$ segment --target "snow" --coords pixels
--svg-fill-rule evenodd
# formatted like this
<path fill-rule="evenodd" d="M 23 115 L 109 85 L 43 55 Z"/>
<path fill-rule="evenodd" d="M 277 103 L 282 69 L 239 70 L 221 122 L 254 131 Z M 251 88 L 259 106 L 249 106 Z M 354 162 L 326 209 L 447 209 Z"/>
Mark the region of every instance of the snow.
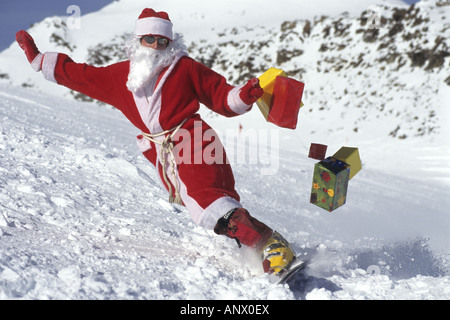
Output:
<path fill-rule="evenodd" d="M 339 3 L 332 0 L 321 0 L 321 6 L 311 6 L 309 0 L 284 0 L 282 6 L 274 6 L 272 0 L 248 0 L 244 2 L 237 0 L 216 2 L 212 6 L 209 0 L 201 0 L 193 1 L 186 5 L 184 1 L 174 0 L 154 1 L 150 3 L 146 0 L 119 0 L 111 3 L 97 12 L 82 15 L 79 25 L 71 28 L 63 27 L 63 24 L 70 24 L 71 15 L 49 17 L 40 22 L 33 25 L 29 30 L 41 50 L 67 53 L 76 61 L 86 61 L 88 50 L 100 43 L 107 44 L 116 42 L 118 37 L 125 33 L 131 33 L 134 29 L 135 21 L 143 9 L 150 6 L 158 11 L 167 11 L 174 26 L 174 31 L 179 32 L 187 36 L 189 41 L 197 42 L 217 36 L 217 32 L 227 28 L 238 28 L 244 26 L 263 26 L 269 29 L 278 29 L 281 22 L 286 20 L 301 19 L 311 19 L 316 16 L 327 15 L 335 15 L 346 11 L 353 16 L 357 16 L 372 5 L 390 3 L 405 7 L 407 5 L 399 0 L 348 0 Z M 22 59 L 20 49 L 15 42 L 10 47 L 2 52 L 0 56 L 0 73 L 7 73 L 11 78 L 11 82 L 15 85 L 32 82 L 35 88 L 58 95 L 67 94 L 68 90 L 61 87 L 55 87 L 50 83 L 41 81 L 40 75 L 30 73 L 16 74 L 16 66 L 25 69 L 28 63 Z"/>
<path fill-rule="evenodd" d="M 76 102 L 10 86 L 1 86 L 0 179 L 0 299 L 281 299 L 446 299 L 450 298 L 448 217 L 449 195 L 448 181 L 432 181 L 396 175 L 396 166 L 380 171 L 372 164 L 371 153 L 361 152 L 364 168 L 350 183 L 347 203 L 331 214 L 308 203 L 314 160 L 308 158 L 304 149 L 286 148 L 280 142 L 278 150 L 271 150 L 271 158 L 279 160 L 277 174 L 261 174 L 261 166 L 236 161 L 235 170 L 238 189 L 242 196 L 244 205 L 256 216 L 287 236 L 297 252 L 313 257 L 308 273 L 309 279 L 297 279 L 294 284 L 275 287 L 271 278 L 262 273 L 256 259 L 248 249 L 238 249 L 234 242 L 194 225 L 185 209 L 168 203 L 166 192 L 161 188 L 154 170 L 137 151 L 133 135 L 136 131 L 115 109 Z M 256 109 L 246 117 L 261 132 L 273 132 Z M 221 121 L 216 118 L 208 120 L 219 128 L 237 128 L 239 118 Z M 433 158 L 433 150 L 428 152 L 430 168 L 440 167 L 441 158 Z M 413 161 L 402 164 L 417 172 Z M 279 129 L 280 139 L 288 131 Z M 298 142 L 291 137 L 290 145 Z"/>
<path fill-rule="evenodd" d="M 116 110 L 110 107 L 78 102 L 64 96 L 60 88 L 43 80 L 41 74 L 34 74 L 17 47 L 13 45 L 0 54 L 1 69 L 14 77 L 0 86 L 0 299 L 203 299 L 207 300 L 390 299 L 450 299 L 450 216 L 448 210 L 450 206 L 450 144 L 448 138 L 449 109 L 443 107 L 450 97 L 450 88 L 431 73 L 417 71 L 394 73 L 389 69 L 376 75 L 375 81 L 390 81 L 399 76 L 406 89 L 385 92 L 394 111 L 409 114 L 408 103 L 417 99 L 423 103 L 436 105 L 436 116 L 442 124 L 439 134 L 403 139 L 393 139 L 375 133 L 394 126 L 400 120 L 370 112 L 355 134 L 345 130 L 329 131 L 333 126 L 332 120 L 324 121 L 324 114 L 339 120 L 338 127 L 353 128 L 356 116 L 345 116 L 344 101 L 335 100 L 336 109 L 316 112 L 321 100 L 335 99 L 318 86 L 333 87 L 340 95 L 348 85 L 350 93 L 342 99 L 352 101 L 357 91 L 367 85 L 354 71 L 344 79 L 337 73 L 310 72 L 306 78 L 308 95 L 308 104 L 300 110 L 297 130 L 280 129 L 265 122 L 257 107 L 248 114 L 232 119 L 215 116 L 202 108 L 202 116 L 219 132 L 234 168 L 237 186 L 244 206 L 255 216 L 286 236 L 297 252 L 312 260 L 306 275 L 297 278 L 288 285 L 276 286 L 268 275 L 263 274 L 254 254 L 246 248 L 238 249 L 234 241 L 218 236 L 195 225 L 184 208 L 170 204 L 153 167 L 137 150 L 135 136 L 140 133 Z M 316 161 L 306 156 L 311 142 L 327 144 L 329 156 L 345 145 L 359 148 L 364 168 L 350 181 L 347 202 L 331 214 L 309 203 L 313 168 Z M 239 5 L 224 8 L 208 6 L 202 1 L 193 3 L 184 14 L 175 1 L 165 1 L 164 6 L 194 39 L 212 36 L 192 21 L 203 21 L 219 31 L 228 21 L 218 19 L 217 13 L 233 18 L 233 24 L 255 23 L 261 12 L 248 9 L 237 12 Z M 111 22 L 114 15 L 129 16 L 132 22 L 144 2 L 122 0 L 111 4 L 96 14 L 86 15 L 82 28 L 68 35 L 77 46 L 71 54 L 82 60 L 88 48 L 98 42 L 108 30 L 119 35 L 125 27 Z M 309 18 L 313 15 L 335 14 L 341 10 L 330 0 L 327 6 L 294 11 L 297 1 L 285 1 L 287 11 L 294 18 Z M 43 33 L 52 28 L 50 19 L 31 28 L 40 46 L 52 51 L 52 45 Z M 375 1 L 346 1 L 346 12 L 357 15 Z M 98 26 L 98 34 L 84 32 L 89 25 Z M 408 97 L 408 90 L 415 91 L 422 89 L 422 95 Z M 314 63 L 312 55 L 304 55 L 305 63 Z M 34 84 L 34 89 L 19 86 L 24 82 Z M 231 57 L 237 53 L 225 48 Z M 99 23 L 96 18 L 103 15 L 105 19 Z M 281 14 L 274 7 L 273 15 Z M 274 26 L 281 20 L 273 18 Z M 347 50 L 362 50 L 362 46 Z"/>

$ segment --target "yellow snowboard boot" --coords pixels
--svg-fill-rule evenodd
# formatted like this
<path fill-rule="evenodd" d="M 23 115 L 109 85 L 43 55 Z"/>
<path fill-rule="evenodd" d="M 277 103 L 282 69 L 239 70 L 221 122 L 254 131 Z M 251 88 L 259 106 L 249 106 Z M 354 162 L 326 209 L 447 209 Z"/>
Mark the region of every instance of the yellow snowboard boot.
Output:
<path fill-rule="evenodd" d="M 263 268 L 265 273 L 277 274 L 286 269 L 295 258 L 295 254 L 288 242 L 278 232 L 274 231 L 268 226 L 254 218 L 243 207 L 229 212 L 219 220 L 214 230 L 218 234 L 225 235 L 237 241 L 239 245 L 243 244 L 254 249 L 261 254 Z"/>
<path fill-rule="evenodd" d="M 296 258 L 296 256 L 293 250 L 287 240 L 276 231 L 274 231 L 261 250 L 264 271 L 270 274 L 274 274 L 276 275 L 285 270 Z"/>

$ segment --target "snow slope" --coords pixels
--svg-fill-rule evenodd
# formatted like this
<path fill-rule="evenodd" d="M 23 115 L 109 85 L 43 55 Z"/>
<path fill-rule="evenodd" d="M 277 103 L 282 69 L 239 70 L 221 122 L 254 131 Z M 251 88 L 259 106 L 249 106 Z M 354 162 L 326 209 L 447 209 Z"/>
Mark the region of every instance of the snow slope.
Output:
<path fill-rule="evenodd" d="M 165 1 L 161 9 L 169 11 L 173 20 L 191 40 L 202 41 L 206 48 L 220 46 L 228 68 L 222 69 L 219 58 L 214 67 L 231 79 L 242 76 L 233 66 L 249 59 L 247 47 L 264 41 L 268 34 L 273 39 L 288 39 L 288 50 L 307 49 L 304 54 L 283 63 L 283 68 L 292 72 L 303 69 L 306 91 L 305 106 L 300 112 L 298 128 L 294 131 L 281 129 L 265 122 L 257 109 L 241 117 L 227 120 L 202 110 L 203 116 L 220 132 L 233 165 L 242 202 L 255 216 L 287 236 L 297 252 L 313 258 L 307 276 L 297 278 L 288 286 L 274 286 L 268 276 L 263 274 L 251 253 L 244 249 L 237 250 L 236 243 L 195 226 L 184 209 L 170 204 L 151 165 L 140 155 L 135 144 L 136 130 L 113 108 L 74 101 L 66 90 L 42 79 L 42 75 L 33 72 L 15 43 L 0 54 L 0 156 L 0 299 L 312 299 L 450 299 L 450 213 L 450 148 L 448 122 L 450 114 L 446 105 L 450 99 L 450 87 L 445 81 L 449 57 L 443 60 L 442 67 L 429 71 L 409 65 L 407 47 L 421 44 L 420 40 L 402 41 L 412 31 L 430 39 L 427 46 L 431 51 L 435 39 L 442 38 L 437 53 L 446 49 L 448 5 L 437 8 L 431 6 L 433 0 L 421 1 L 418 14 L 403 21 L 404 30 L 393 39 L 385 37 L 392 25 L 386 22 L 378 37 L 391 42 L 384 50 L 396 58 L 393 64 L 376 64 L 378 43 L 361 40 L 361 21 L 355 19 L 375 1 L 354 1 L 336 2 L 327 0 L 323 6 L 308 7 L 307 1 L 284 1 L 282 10 L 268 6 L 253 10 L 252 1 L 221 2 L 211 6 L 205 1 L 192 2 L 187 8 L 178 1 Z M 83 18 L 81 30 L 60 29 L 61 17 L 48 18 L 30 29 L 41 49 L 67 52 L 77 60 L 84 61 L 99 42 L 120 42 L 119 36 L 128 31 L 146 1 L 121 0 Z M 359 147 L 364 169 L 350 181 L 347 203 L 331 214 L 309 203 L 314 161 L 306 156 L 311 142 L 328 144 L 330 156 L 343 145 Z M 411 127 L 429 117 L 431 125 L 440 124 L 433 134 L 415 135 L 406 130 L 409 139 L 397 139 L 384 134 L 409 118 Z M 301 33 L 306 21 L 302 20 L 283 31 L 279 24 L 288 19 L 311 19 L 313 23 L 310 35 L 300 47 L 291 34 Z M 349 55 L 351 64 L 367 50 L 362 65 L 353 69 L 341 66 L 340 56 Z M 338 30 L 345 21 L 349 36 L 324 38 L 325 30 Z M 344 51 L 320 51 L 322 41 L 328 48 L 348 43 Z M 276 49 L 263 47 L 258 58 L 277 55 Z M 220 34 L 228 38 L 244 39 L 237 48 Z M 194 50 L 195 55 L 207 59 L 212 53 Z M 264 28 L 251 30 L 244 27 L 258 25 L 263 20 Z M 416 18 L 431 24 L 414 26 Z M 423 118 L 417 106 L 425 108 L 427 114 Z M 380 1 L 375 4 L 396 3 L 392 1 Z M 317 18 L 326 13 L 333 18 Z M 348 15 L 337 15 L 348 10 Z"/>
<path fill-rule="evenodd" d="M 307 158 L 307 149 L 291 147 L 304 142 L 294 131 L 276 130 L 264 122 L 258 110 L 253 110 L 245 117 L 221 120 L 214 118 L 209 119 L 230 143 L 238 134 L 238 123 L 245 120 L 246 127 L 234 144 L 228 143 L 227 149 L 247 150 L 249 158 L 243 163 L 234 157 L 237 186 L 246 207 L 256 216 L 287 236 L 295 250 L 313 259 L 306 279 L 298 278 L 289 285 L 275 287 L 267 275 L 262 274 L 251 253 L 244 249 L 238 250 L 234 241 L 216 235 L 193 224 L 184 208 L 169 204 L 154 170 L 138 152 L 134 140 L 135 131 L 118 111 L 34 92 L 30 90 L 2 85 L 0 91 L 0 299 L 331 299 L 450 299 L 449 252 L 449 183 L 424 180 L 422 175 L 398 176 L 394 165 L 378 171 L 372 152 L 360 151 L 365 167 L 350 183 L 347 203 L 331 214 L 308 203 L 314 160 Z M 433 170 L 450 157 L 439 153 L 428 144 L 413 148 L 429 148 L 427 161 Z M 414 161 L 402 164 L 417 173 Z M 406 141 L 395 142 L 399 148 L 411 147 Z M 257 143 L 244 142 L 256 132 Z M 249 159 L 256 152 L 258 156 L 256 164 Z M 240 149 L 244 143 L 250 144 L 247 149 Z"/>

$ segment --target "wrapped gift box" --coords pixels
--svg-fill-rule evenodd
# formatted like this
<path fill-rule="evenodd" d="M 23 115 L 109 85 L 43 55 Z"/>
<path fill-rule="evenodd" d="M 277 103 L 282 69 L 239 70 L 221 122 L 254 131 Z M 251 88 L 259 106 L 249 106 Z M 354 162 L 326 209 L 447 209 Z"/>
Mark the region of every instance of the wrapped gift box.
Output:
<path fill-rule="evenodd" d="M 279 76 L 285 77 L 287 76 L 285 72 L 283 70 L 274 68 L 270 68 L 263 74 L 259 77 L 260 83 L 261 88 L 267 93 L 269 94 L 273 94 L 275 83 L 276 77 Z"/>
<path fill-rule="evenodd" d="M 315 143 L 311 143 L 308 157 L 311 158 L 318 160 L 324 160 L 326 155 L 327 147 L 327 145 L 319 144 Z"/>
<path fill-rule="evenodd" d="M 304 88 L 304 84 L 296 80 L 286 77 L 277 76 L 275 83 L 273 94 L 273 104 L 269 112 L 268 121 L 285 128 L 295 129 L 297 124 L 299 111 L 302 105 L 302 101 L 301 101 Z"/>
<path fill-rule="evenodd" d="M 264 73 L 259 77 L 260 85 L 264 92 L 263 96 L 259 100 L 258 98 L 257 104 L 261 112 L 267 121 L 268 119 L 269 113 L 272 106 L 273 91 L 274 91 L 276 76 L 287 76 L 283 70 L 274 68 L 270 68 Z"/>
<path fill-rule="evenodd" d="M 336 159 L 340 160 L 350 165 L 350 171 L 349 180 L 353 178 L 353 176 L 357 174 L 362 168 L 362 166 L 359 153 L 358 148 L 348 147 L 343 147 L 337 151 L 332 157 Z"/>
<path fill-rule="evenodd" d="M 317 163 L 314 168 L 310 202 L 330 212 L 345 204 L 346 200 L 350 169 L 350 165 L 342 161 L 331 157 L 329 157 Z"/>
<path fill-rule="evenodd" d="M 275 124 L 278 126 L 286 128 L 295 129 L 297 124 L 299 110 L 303 104 L 301 100 L 303 95 L 304 85 L 302 82 L 287 77 L 285 73 L 279 69 L 271 68 L 259 77 L 260 81 L 260 85 L 264 92 L 263 96 L 257 101 L 257 105 L 267 121 Z"/>

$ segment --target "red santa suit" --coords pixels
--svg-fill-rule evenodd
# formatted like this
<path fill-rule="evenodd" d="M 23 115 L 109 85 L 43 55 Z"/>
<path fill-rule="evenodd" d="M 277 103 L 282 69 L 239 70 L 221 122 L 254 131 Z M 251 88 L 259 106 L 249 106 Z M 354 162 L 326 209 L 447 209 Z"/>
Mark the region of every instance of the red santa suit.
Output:
<path fill-rule="evenodd" d="M 232 209 L 241 207 L 239 196 L 235 189 L 235 183 L 231 167 L 226 158 L 226 154 L 217 135 L 207 123 L 203 121 L 197 113 L 201 104 L 226 117 L 236 116 L 247 112 L 251 106 L 244 104 L 239 95 L 241 86 L 237 87 L 228 84 L 224 77 L 192 59 L 182 52 L 175 57 L 173 62 L 160 73 L 151 93 L 147 87 L 132 93 L 126 86 L 131 61 L 124 61 L 104 67 L 96 67 L 85 64 L 76 63 L 65 54 L 45 53 L 41 59 L 44 78 L 116 107 L 143 133 L 154 135 L 169 130 L 169 132 L 156 139 L 160 141 L 174 128 L 181 124 L 182 139 L 172 139 L 174 146 L 180 152 L 173 152 L 176 162 L 174 172 L 170 172 L 171 166 L 166 162 L 163 166 L 163 156 L 168 158 L 172 155 L 160 153 L 161 145 L 145 139 L 143 135 L 138 135 L 138 144 L 145 157 L 157 167 L 161 177 L 165 176 L 162 181 L 166 188 L 173 191 L 178 187 L 182 201 L 197 224 L 212 230 L 220 217 Z M 204 133 L 208 131 L 208 139 L 203 139 Z M 216 160 L 211 164 L 206 158 Z M 166 182 L 168 177 L 170 185 Z M 185 154 L 190 151 L 190 156 Z"/>
<path fill-rule="evenodd" d="M 281 272 L 296 257 L 289 244 L 281 235 L 253 217 L 241 206 L 239 196 L 235 189 L 234 177 L 222 145 L 216 133 L 200 117 L 197 113 L 201 104 L 224 116 L 231 117 L 247 112 L 255 101 L 263 95 L 258 79 L 251 79 L 245 86 L 235 87 L 228 84 L 224 77 L 190 58 L 181 50 L 158 52 L 156 58 L 168 53 L 169 60 L 164 60 L 165 69 L 143 68 L 140 60 L 133 53 L 141 50 L 131 51 L 130 60 L 103 67 L 97 67 L 76 63 L 65 54 L 51 53 L 42 54 L 37 48 L 31 36 L 21 29 L 16 35 L 16 39 L 34 70 L 43 72 L 44 78 L 114 106 L 122 112 L 142 133 L 138 138 L 138 144 L 145 157 L 156 167 L 169 194 L 186 206 L 195 222 L 199 225 L 231 238 L 262 253 L 263 268 L 267 272 Z M 172 25 L 166 13 L 147 8 L 143 10 L 136 23 L 135 35 L 153 48 L 157 36 L 173 41 Z M 165 43 L 161 40 L 156 47 Z"/>

